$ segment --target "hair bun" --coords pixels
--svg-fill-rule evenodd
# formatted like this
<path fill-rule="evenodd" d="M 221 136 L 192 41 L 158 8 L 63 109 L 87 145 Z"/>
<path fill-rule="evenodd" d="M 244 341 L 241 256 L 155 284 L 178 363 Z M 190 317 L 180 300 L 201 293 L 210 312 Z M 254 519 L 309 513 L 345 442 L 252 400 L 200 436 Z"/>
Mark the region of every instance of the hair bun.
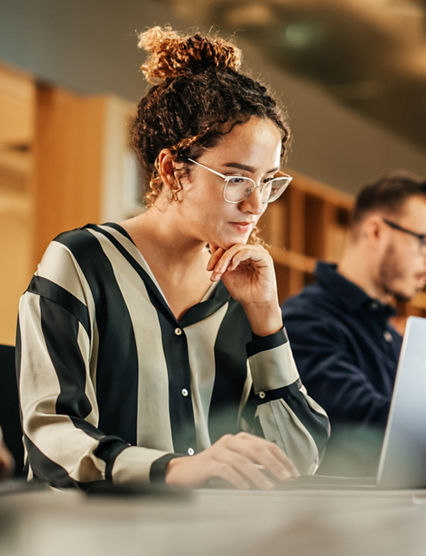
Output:
<path fill-rule="evenodd" d="M 181 36 L 170 27 L 161 28 L 159 25 L 139 34 L 138 47 L 151 53 L 148 59 L 140 68 L 149 83 L 153 83 L 188 72 L 197 73 L 213 67 L 227 67 L 237 71 L 241 64 L 241 50 L 232 43 L 216 37 L 204 36 L 198 33 L 186 36 Z"/>

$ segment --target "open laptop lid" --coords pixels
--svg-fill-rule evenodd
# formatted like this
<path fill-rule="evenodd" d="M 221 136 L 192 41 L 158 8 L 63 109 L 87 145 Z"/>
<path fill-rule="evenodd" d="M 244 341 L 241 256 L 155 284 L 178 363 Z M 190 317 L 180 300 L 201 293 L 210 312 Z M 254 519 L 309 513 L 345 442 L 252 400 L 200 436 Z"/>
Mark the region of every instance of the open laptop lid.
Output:
<path fill-rule="evenodd" d="M 401 350 L 390 409 L 378 468 L 377 483 L 380 488 L 421 488 L 426 487 L 426 318 L 408 317 L 407 324 Z"/>

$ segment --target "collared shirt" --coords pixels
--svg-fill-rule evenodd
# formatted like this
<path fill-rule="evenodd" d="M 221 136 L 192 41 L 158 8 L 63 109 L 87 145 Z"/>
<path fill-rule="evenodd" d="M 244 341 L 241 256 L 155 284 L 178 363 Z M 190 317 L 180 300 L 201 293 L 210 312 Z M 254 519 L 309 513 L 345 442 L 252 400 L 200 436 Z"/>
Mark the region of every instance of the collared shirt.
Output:
<path fill-rule="evenodd" d="M 242 429 L 244 422 L 249 430 L 259 430 L 268 439 L 277 443 L 305 474 L 315 471 L 328 436 L 328 419 L 324 412 L 306 393 L 301 384 L 284 329 L 264 339 L 253 335 L 241 305 L 233 300 L 221 282 L 212 286 L 201 301 L 189 309 L 179 321 L 175 318 L 149 266 L 124 229 L 115 224 L 92 225 L 60 235 L 50 244 L 20 304 L 17 343 L 17 363 L 24 438 L 32 474 L 57 486 L 79 485 L 93 481 L 111 479 L 115 482 L 147 480 L 164 473 L 168 461 L 177 454 L 191 455 L 206 448 L 225 433 L 234 433 Z"/>
<path fill-rule="evenodd" d="M 331 424 L 354 423 L 374 425 L 384 428 L 388 414 L 402 338 L 390 324 L 389 318 L 396 313 L 392 307 L 370 297 L 359 287 L 338 273 L 336 265 L 319 262 L 315 272 L 317 283 L 308 286 L 299 294 L 287 300 L 283 306 L 283 315 L 293 352 L 302 380 L 308 391 L 327 411 Z"/>

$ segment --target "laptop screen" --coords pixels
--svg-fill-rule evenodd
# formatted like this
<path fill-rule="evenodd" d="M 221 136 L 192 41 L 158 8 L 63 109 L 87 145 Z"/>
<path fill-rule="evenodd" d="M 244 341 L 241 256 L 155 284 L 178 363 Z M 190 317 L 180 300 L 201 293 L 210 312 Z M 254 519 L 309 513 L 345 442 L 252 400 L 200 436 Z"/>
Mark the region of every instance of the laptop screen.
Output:
<path fill-rule="evenodd" d="M 389 414 L 380 459 L 377 480 L 378 486 L 385 488 L 421 488 L 426 487 L 426 319 L 418 317 L 408 317 L 407 324 L 400 355 Z"/>

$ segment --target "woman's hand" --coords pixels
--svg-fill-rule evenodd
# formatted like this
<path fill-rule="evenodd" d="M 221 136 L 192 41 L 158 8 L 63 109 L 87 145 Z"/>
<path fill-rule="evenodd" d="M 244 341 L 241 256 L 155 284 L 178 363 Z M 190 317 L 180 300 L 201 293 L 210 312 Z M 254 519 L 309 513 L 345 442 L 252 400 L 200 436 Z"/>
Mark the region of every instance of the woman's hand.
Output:
<path fill-rule="evenodd" d="M 226 250 L 219 247 L 210 246 L 212 254 L 208 263 L 207 270 L 212 271 L 211 280 L 216 281 L 221 279 L 227 289 L 233 298 L 241 303 L 249 320 L 253 332 L 260 336 L 265 336 L 278 331 L 282 326 L 282 318 L 278 300 L 275 271 L 272 258 L 265 248 L 258 245 L 235 244 Z"/>
<path fill-rule="evenodd" d="M 241 432 L 235 435 L 228 434 L 222 437 L 210 447 L 196 455 L 176 458 L 169 462 L 166 473 L 166 483 L 177 486 L 200 487 L 204 485 L 211 479 L 220 479 L 238 489 L 248 489 L 252 488 L 265 489 L 272 489 L 274 484 L 270 477 L 280 481 L 299 475 L 298 471 L 293 463 L 277 445 L 260 437 Z"/>

